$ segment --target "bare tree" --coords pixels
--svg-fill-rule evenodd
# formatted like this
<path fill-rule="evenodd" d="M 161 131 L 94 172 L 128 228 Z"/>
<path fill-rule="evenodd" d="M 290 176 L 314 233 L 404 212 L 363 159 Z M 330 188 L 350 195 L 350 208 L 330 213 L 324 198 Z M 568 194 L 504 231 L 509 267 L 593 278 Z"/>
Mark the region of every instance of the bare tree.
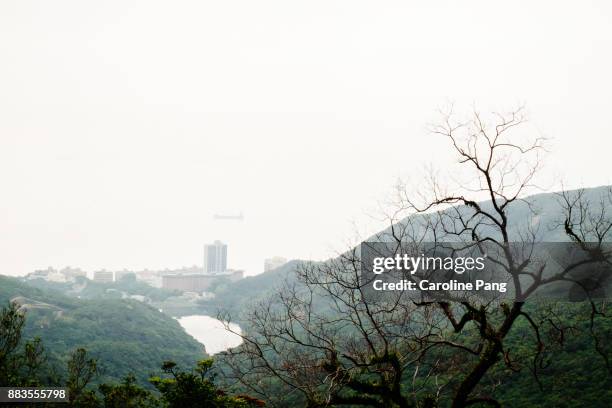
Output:
<path fill-rule="evenodd" d="M 562 343 L 568 329 L 554 303 L 537 309 L 537 317 L 526 311 L 523 302 L 541 287 L 563 281 L 575 282 L 571 271 L 590 262 L 610 263 L 612 255 L 604 244 L 612 238 L 612 220 L 606 210 L 612 203 L 612 191 L 608 190 L 597 203 L 587 200 L 583 192 L 565 192 L 558 195 L 563 218 L 555 226 L 588 254 L 578 262 L 570 262 L 553 275 L 547 275 L 530 250 L 538 240 L 538 227 L 532 222 L 538 211 L 524 196 L 532 188 L 540 166 L 544 140 L 539 138 L 522 141 L 520 131 L 511 137 L 525 121 L 522 108 L 505 115 L 495 114 L 491 125 L 476 111 L 466 122 L 455 122 L 452 112 L 445 115 L 432 133 L 445 137 L 470 177 L 454 186 L 430 177 L 428 193 L 416 196 L 403 189 L 399 190 L 396 212 L 385 235 L 391 242 L 416 244 L 428 240 L 461 242 L 478 248 L 484 244 L 498 248 L 502 256 L 498 263 L 513 286 L 514 298 L 498 302 L 481 302 L 468 300 L 417 302 L 400 292 L 380 298 L 371 298 L 365 293 L 360 254 L 356 247 L 327 262 L 302 264 L 298 269 L 296 280 L 285 283 L 274 296 L 259 304 L 248 316 L 242 346 L 225 355 L 226 374 L 273 404 L 284 405 L 291 397 L 310 406 L 362 405 L 367 406 L 434 407 L 443 399 L 456 408 L 479 404 L 499 406 L 493 395 L 496 384 L 483 383 L 492 366 L 502 364 L 516 372 L 526 365 L 538 382 L 538 370 L 544 365 L 545 351 L 555 343 Z M 525 320 L 535 339 L 533 352 L 527 357 L 516 354 L 506 346 L 506 339 L 521 318 Z M 604 302 L 588 299 L 592 333 L 595 339 L 595 318 L 605 316 Z M 511 209 L 519 206 L 528 213 L 521 220 L 513 219 Z M 517 254 L 510 246 L 518 240 L 524 250 Z M 596 348 L 605 359 L 607 353 L 596 340 Z M 400 219 L 398 213 L 411 215 Z"/>

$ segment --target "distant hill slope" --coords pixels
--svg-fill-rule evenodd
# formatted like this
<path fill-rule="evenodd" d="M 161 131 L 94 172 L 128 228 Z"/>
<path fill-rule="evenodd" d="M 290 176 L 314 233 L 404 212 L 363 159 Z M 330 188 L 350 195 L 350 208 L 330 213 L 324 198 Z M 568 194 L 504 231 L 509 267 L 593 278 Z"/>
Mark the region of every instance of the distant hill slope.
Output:
<path fill-rule="evenodd" d="M 24 338 L 40 336 L 53 364 L 64 364 L 69 353 L 80 346 L 86 349 L 94 356 L 98 358 L 103 372 L 98 381 L 102 382 L 118 379 L 131 372 L 137 375 L 142 384 L 148 384 L 147 379 L 150 373 L 159 372 L 160 364 L 165 360 L 172 360 L 184 367 L 193 366 L 194 362 L 206 355 L 203 346 L 185 332 L 177 321 L 153 308 L 135 300 L 107 299 L 85 300 L 67 297 L 55 290 L 36 288 L 18 279 L 0 275 L 0 305 L 5 306 L 12 299 L 27 311 L 27 321 Z"/>
<path fill-rule="evenodd" d="M 508 205 L 507 211 L 510 240 L 520 240 L 520 234 L 525 232 L 527 227 L 531 227 L 536 233 L 536 239 L 547 242 L 565 242 L 569 240 L 563 229 L 559 227 L 559 223 L 563 221 L 563 213 L 558 192 L 531 195 Z M 584 189 L 584 199 L 599 206 L 601 198 L 612 186 L 600 186 L 592 188 Z M 371 236 L 367 241 L 373 241 L 390 239 L 391 226 Z M 491 213 L 496 214 L 491 201 L 478 202 L 482 209 Z M 394 226 L 406 225 L 413 220 L 418 219 L 422 215 L 415 215 L 406 217 Z M 612 216 L 612 203 L 604 201 L 604 210 Z M 452 211 L 467 211 L 467 206 L 463 205 L 452 206 Z M 570 190 L 566 193 L 573 194 L 578 190 Z"/>
<path fill-rule="evenodd" d="M 545 362 L 538 370 L 538 382 L 526 367 L 518 373 L 500 363 L 486 375 L 483 384 L 496 384 L 494 397 L 505 407 L 608 407 L 612 398 L 612 380 L 607 363 L 611 359 L 609 341 L 612 337 L 612 320 L 602 318 L 594 329 L 584 317 L 589 315 L 588 304 L 574 303 L 560 303 L 555 311 L 572 330 L 563 339 L 563 347 L 546 350 Z M 295 271 L 301 262 L 294 261 L 280 268 L 241 281 L 227 287 L 205 306 L 211 311 L 219 309 L 229 310 L 235 320 L 241 314 L 253 310 L 252 305 L 272 292 L 286 279 L 290 281 L 295 279 Z M 551 242 L 561 242 L 569 240 L 562 228 L 553 228 L 562 220 L 563 216 L 556 194 L 537 194 L 527 198 L 536 211 L 534 216 L 525 203 L 518 203 L 511 207 L 509 217 L 512 224 L 511 239 L 517 239 L 521 230 L 528 225 L 537 228 L 540 240 Z M 513 352 L 528 355 L 539 346 L 528 321 L 524 319 L 518 321 L 508 337 L 504 347 Z M 609 187 L 599 187 L 585 190 L 585 198 L 599 203 L 599 197 Z M 595 329 L 600 342 L 600 351 L 607 356 L 605 360 L 594 347 L 595 342 L 589 333 Z M 390 232 L 386 229 L 368 239 L 372 241 L 382 240 Z M 528 312 L 535 312 L 541 305 L 530 303 L 523 309 Z M 413 378 L 407 378 L 404 386 L 407 390 L 414 386 Z M 314 303 L 324 309 L 326 300 L 322 298 Z M 605 210 L 612 216 L 612 203 L 607 203 Z M 413 219 L 407 218 L 397 224 L 406 224 Z M 484 201 L 481 206 L 490 208 L 491 204 Z M 242 329 L 249 330 L 247 322 Z"/>
<path fill-rule="evenodd" d="M 245 278 L 228 285 L 226 285 L 215 293 L 215 298 L 210 300 L 202 301 L 199 304 L 204 307 L 207 313 L 214 316 L 220 311 L 229 312 L 233 319 L 240 320 L 241 313 L 249 309 L 249 305 L 263 299 L 268 295 L 280 284 L 286 279 L 293 279 L 296 267 L 303 261 L 294 260 L 285 264 L 280 267 L 255 276 Z"/>
<path fill-rule="evenodd" d="M 208 313 L 214 314 L 221 310 L 230 312 L 234 319 L 240 320 L 241 313 L 249 311 L 252 304 L 263 298 L 286 280 L 295 279 L 294 274 L 297 267 L 302 261 L 292 261 L 277 269 L 244 279 L 226 287 L 216 293 L 216 298 L 202 303 Z M 510 234 L 512 239 L 518 239 L 521 233 L 529 225 L 536 228 L 538 235 L 538 239 L 549 242 L 558 242 L 567 241 L 568 238 L 562 228 L 554 228 L 562 219 L 562 208 L 559 203 L 559 197 L 557 193 L 544 193 L 526 197 L 524 202 L 518 201 L 509 207 Z M 593 202 L 599 203 L 599 198 L 612 186 L 601 186 L 584 190 L 584 197 Z M 370 237 L 365 241 L 373 241 L 390 239 L 390 227 Z M 395 225 L 406 224 L 419 215 L 405 218 Z M 484 201 L 479 204 L 486 209 L 492 209 L 491 201 Z M 612 214 L 612 203 L 606 203 L 606 210 L 608 214 Z M 535 216 L 531 212 L 529 206 L 536 211 Z M 461 210 L 464 206 L 456 206 Z"/>

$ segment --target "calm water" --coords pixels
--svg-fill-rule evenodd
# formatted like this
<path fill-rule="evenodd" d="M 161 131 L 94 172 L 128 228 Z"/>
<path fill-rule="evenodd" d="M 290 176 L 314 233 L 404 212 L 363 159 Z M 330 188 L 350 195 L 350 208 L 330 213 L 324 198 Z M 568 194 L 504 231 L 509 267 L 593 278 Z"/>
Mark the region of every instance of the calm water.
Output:
<path fill-rule="evenodd" d="M 194 337 L 197 341 L 204 345 L 208 354 L 214 354 L 239 345 L 242 343 L 241 338 L 235 334 L 226 331 L 222 323 L 218 320 L 209 316 L 203 315 L 192 315 L 182 317 L 177 320 L 187 333 Z M 239 325 L 231 324 L 232 330 L 240 333 Z"/>

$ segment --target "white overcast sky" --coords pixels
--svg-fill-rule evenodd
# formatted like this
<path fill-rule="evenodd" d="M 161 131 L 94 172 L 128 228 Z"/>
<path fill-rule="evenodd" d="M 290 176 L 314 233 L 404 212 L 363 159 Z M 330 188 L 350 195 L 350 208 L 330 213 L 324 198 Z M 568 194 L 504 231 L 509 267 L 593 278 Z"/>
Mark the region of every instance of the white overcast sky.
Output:
<path fill-rule="evenodd" d="M 398 177 L 414 174 L 428 164 L 444 167 L 439 141 L 425 130 L 438 108 L 453 100 L 458 105 L 503 110 L 526 102 L 534 132 L 554 138 L 548 162 L 551 181 L 564 176 L 570 186 L 611 184 L 612 136 L 612 1 L 343 1 L 239 0 L 217 1 L 51 1 L 1 0 L 0 5 L 0 274 L 21 274 L 47 266 L 79 266 L 86 269 L 159 268 L 201 264 L 203 243 L 219 238 L 229 241 L 229 267 L 245 268 L 250 275 L 261 271 L 264 257 L 323 258 L 333 254 L 353 232 L 352 219 L 361 226 Z M 212 214 L 244 211 L 245 223 L 215 222 Z"/>

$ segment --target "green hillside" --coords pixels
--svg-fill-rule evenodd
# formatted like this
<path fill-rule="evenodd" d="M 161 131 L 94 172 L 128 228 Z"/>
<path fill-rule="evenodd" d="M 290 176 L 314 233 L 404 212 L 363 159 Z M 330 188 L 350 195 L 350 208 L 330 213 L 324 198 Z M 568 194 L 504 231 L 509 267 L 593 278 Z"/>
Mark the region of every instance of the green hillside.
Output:
<path fill-rule="evenodd" d="M 287 280 L 291 282 L 295 280 L 294 274 L 296 269 L 303 261 L 291 261 L 280 268 L 238 281 L 232 284 L 226 285 L 216 292 L 215 298 L 201 303 L 207 313 L 214 315 L 220 311 L 227 311 L 236 319 L 240 320 L 241 313 L 250 310 L 252 305 L 274 291 L 280 285 Z M 567 241 L 568 239 L 562 228 L 557 227 L 562 216 L 558 193 L 546 193 L 526 197 L 523 202 L 518 202 L 509 209 L 509 223 L 511 227 L 512 239 L 517 239 L 528 225 L 536 228 L 539 240 L 550 242 L 556 242 Z M 599 202 L 599 198 L 610 186 L 603 186 L 584 190 L 585 200 L 593 202 Z M 366 241 L 384 241 L 390 239 L 390 227 L 366 239 Z M 406 218 L 395 224 L 396 228 L 409 223 L 419 216 L 414 216 Z M 612 203 L 606 203 L 605 210 L 612 215 Z M 490 201 L 485 201 L 479 204 L 486 209 L 491 207 Z M 536 211 L 535 216 L 531 213 L 531 209 Z M 464 206 L 456 206 L 460 209 Z"/>
<path fill-rule="evenodd" d="M 543 193 L 529 196 L 513 203 L 506 209 L 508 217 L 509 235 L 510 240 L 519 240 L 521 235 L 529 228 L 536 234 L 535 239 L 540 241 L 551 242 L 567 242 L 568 238 L 563 229 L 558 227 L 563 217 L 560 193 Z M 600 186 L 583 190 L 584 200 L 597 205 L 601 205 L 604 212 L 612 214 L 612 203 L 601 199 L 612 186 Z M 365 241 L 385 241 L 391 239 L 391 227 L 388 227 L 370 237 Z M 424 215 L 409 216 L 394 224 L 395 230 L 409 224 L 413 227 L 418 224 L 418 220 Z M 470 211 L 465 205 L 457 205 L 444 211 L 449 213 L 457 211 L 461 213 Z M 491 201 L 483 201 L 478 203 L 483 210 L 494 213 Z M 569 190 L 565 192 L 570 195 L 574 194 L 576 191 Z M 488 231 L 484 226 L 480 233 Z"/>
<path fill-rule="evenodd" d="M 36 288 L 16 278 L 0 276 L 0 305 L 6 306 L 12 298 L 27 312 L 26 328 L 24 334 L 25 338 L 40 337 L 47 351 L 49 360 L 56 365 L 62 366 L 70 352 L 79 347 L 85 348 L 91 355 L 99 360 L 102 374 L 96 381 L 101 382 L 116 381 L 130 373 L 134 373 L 141 383 L 146 384 L 150 374 L 157 372 L 162 361 L 172 360 L 186 367 L 193 366 L 195 362 L 205 356 L 204 347 L 184 331 L 177 321 L 153 308 L 138 301 L 115 299 L 99 299 L 85 300 L 68 297 L 55 290 Z"/>
<path fill-rule="evenodd" d="M 486 376 L 482 383 L 494 391 L 494 396 L 505 407 L 606 407 L 612 403 L 612 379 L 609 362 L 612 357 L 612 348 L 609 340 L 612 336 L 612 321 L 607 314 L 597 316 L 597 324 L 592 327 L 589 320 L 590 310 L 588 304 L 553 302 L 547 305 L 532 303 L 525 305 L 525 312 L 535 316 L 541 315 L 544 323 L 541 335 L 553 339 L 538 362 L 536 379 L 528 363 L 516 372 L 499 362 Z M 203 305 L 212 312 L 218 309 L 229 311 L 233 319 L 242 323 L 244 332 L 253 332 L 244 316 L 255 309 L 258 301 L 274 293 L 284 281 L 296 282 L 295 271 L 300 265 L 301 261 L 294 261 L 281 268 L 233 284 L 216 293 L 216 297 Z M 518 202 L 509 211 L 510 239 L 517 239 L 528 226 L 538 234 L 536 239 L 546 242 L 568 241 L 562 223 L 562 208 L 558 194 L 550 193 L 527 197 L 524 202 Z M 538 345 L 532 329 L 527 320 L 520 320 L 506 338 L 505 349 L 514 358 L 530 362 Z M 281 406 L 303 406 L 305 401 L 300 393 L 293 393 L 279 381 L 271 380 L 266 391 Z M 609 186 L 584 190 L 585 201 L 604 204 L 603 211 L 612 214 L 612 202 L 600 202 L 600 197 Z M 559 341 L 559 335 L 544 311 L 553 305 L 556 310 L 556 318 L 568 327 Z M 316 296 L 311 311 L 328 316 L 330 321 L 334 320 L 327 307 L 331 299 Z M 441 372 L 439 382 L 454 388 L 456 372 Z M 419 395 L 435 394 L 438 381 L 423 388 Z M 415 378 L 402 378 L 402 389 L 409 390 L 415 386 Z M 460 353 L 449 352 L 438 356 L 441 361 L 454 361 Z M 368 240 L 384 240 L 389 237 L 387 228 Z M 349 339 L 353 334 L 350 328 L 343 328 L 339 339 Z M 464 341 L 470 341 L 470 330 L 460 333 Z M 288 334 L 300 336 L 304 332 L 298 327 Z M 441 397 L 439 406 L 450 406 L 450 401 Z M 416 219 L 408 217 L 397 224 L 408 224 Z M 490 203 L 482 202 L 482 208 L 491 207 Z M 462 211 L 462 207 L 458 206 L 449 211 Z M 424 362 L 424 371 L 432 362 Z M 473 404 L 480 408 L 489 404 Z M 222 362 L 225 356 L 216 357 Z M 274 319 L 282 320 L 282 315 Z M 330 323 L 327 328 L 332 331 Z"/>
<path fill-rule="evenodd" d="M 227 312 L 234 318 L 239 320 L 243 312 L 250 310 L 250 306 L 270 294 L 280 285 L 286 280 L 293 280 L 295 269 L 302 261 L 291 261 L 286 264 L 273 270 L 254 276 L 246 278 L 224 286 L 216 290 L 214 298 L 209 300 L 201 301 L 200 305 L 207 314 L 214 316 L 219 312 Z"/>
<path fill-rule="evenodd" d="M 172 360 L 182 367 L 193 367 L 205 354 L 202 346 L 183 331 L 176 320 L 144 303 L 122 298 L 121 292 L 143 295 L 159 302 L 171 297 L 171 293 L 132 280 L 110 284 L 100 284 L 86 280 L 68 284 L 58 284 L 41 281 L 26 282 L 20 279 L 0 276 L 0 306 L 12 301 L 28 314 L 23 339 L 41 338 L 53 367 L 65 367 L 69 353 L 81 346 L 98 361 L 102 371 L 93 384 L 117 383 L 130 373 L 134 374 L 139 385 L 152 389 L 149 377 L 158 374 L 162 361 Z M 504 364 L 498 364 L 488 372 L 483 382 L 493 390 L 497 400 L 508 407 L 605 407 L 612 401 L 612 376 L 605 360 L 612 358 L 609 340 L 612 336 L 612 322 L 608 316 L 598 316 L 596 350 L 585 304 L 557 303 L 556 317 L 569 327 L 564 333 L 563 344 L 545 349 L 536 380 L 526 365 L 517 373 Z M 215 290 L 215 297 L 193 305 L 204 313 L 214 316 L 218 312 L 228 312 L 247 334 L 251 329 L 243 316 L 254 309 L 253 305 L 274 294 L 284 282 L 297 283 L 295 271 L 305 261 L 291 261 L 280 268 L 235 282 L 219 285 Z M 567 240 L 562 231 L 553 228 L 562 215 L 556 194 L 541 194 L 527 199 L 532 207 L 539 209 L 533 217 L 524 202 L 517 204 L 510 214 L 514 236 L 525 226 L 536 227 L 540 239 L 550 241 Z M 504 346 L 514 358 L 529 361 L 537 343 L 528 321 L 522 320 L 515 325 Z M 279 383 L 271 385 L 272 400 L 279 401 L 281 406 L 303 406 L 304 401 L 299 393 L 290 393 Z M 315 312 L 332 318 L 331 299 L 319 296 L 313 299 Z M 453 388 L 457 372 L 441 370 L 437 379 Z M 239 394 L 252 392 L 224 380 L 221 375 L 222 387 Z M 453 361 L 459 354 L 447 351 L 436 356 L 440 361 Z M 422 394 L 435 394 L 437 383 L 422 384 Z M 532 303 L 524 306 L 526 311 L 537 317 L 539 304 Z M 415 378 L 402 378 L 401 387 L 407 389 L 415 386 Z M 226 354 L 215 355 L 216 367 L 223 370 Z M 597 197 L 604 188 L 586 190 L 587 197 Z M 462 338 L 469 341 L 475 333 L 472 328 L 461 333 Z M 342 330 L 342 339 L 352 338 L 351 327 Z M 558 333 L 547 327 L 542 336 L 556 337 Z M 433 361 L 423 360 L 423 369 L 432 366 Z M 448 399 L 442 396 L 439 406 L 446 406 Z M 387 229 L 373 238 L 384 237 Z M 409 223 L 412 219 L 404 219 L 400 223 Z"/>

